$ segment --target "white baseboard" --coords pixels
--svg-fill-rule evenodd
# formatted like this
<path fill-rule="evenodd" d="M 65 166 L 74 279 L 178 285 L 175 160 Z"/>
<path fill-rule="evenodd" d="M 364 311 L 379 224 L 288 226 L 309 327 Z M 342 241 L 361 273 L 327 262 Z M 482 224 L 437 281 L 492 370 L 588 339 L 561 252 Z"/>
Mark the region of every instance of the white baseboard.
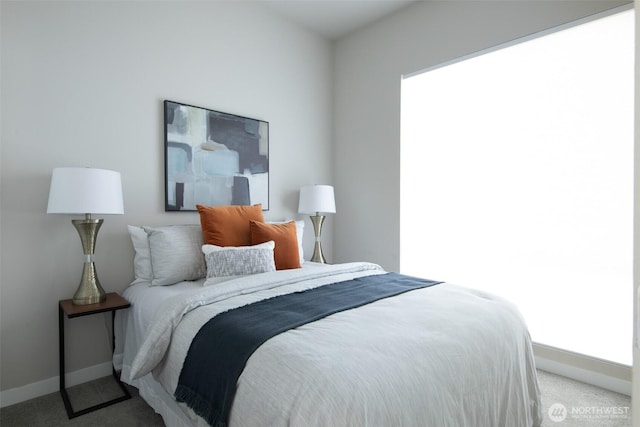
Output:
<path fill-rule="evenodd" d="M 59 375 L 45 380 L 6 390 L 0 392 L 0 407 L 8 406 L 59 391 Z M 112 362 L 106 362 L 101 364 L 82 369 L 72 372 L 66 374 L 65 381 L 66 387 L 70 387 L 110 375 L 112 372 Z"/>
<path fill-rule="evenodd" d="M 548 372 L 629 396 L 632 395 L 631 367 L 561 350 L 534 343 L 534 349 L 536 368 Z"/>

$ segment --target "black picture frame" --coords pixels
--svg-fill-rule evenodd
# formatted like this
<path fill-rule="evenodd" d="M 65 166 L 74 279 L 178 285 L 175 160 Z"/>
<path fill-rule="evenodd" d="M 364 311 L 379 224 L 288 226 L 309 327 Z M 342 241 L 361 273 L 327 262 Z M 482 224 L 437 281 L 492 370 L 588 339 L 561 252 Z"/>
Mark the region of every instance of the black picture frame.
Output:
<path fill-rule="evenodd" d="M 269 123 L 266 121 L 222 112 L 164 99 L 165 190 L 165 211 L 195 211 L 197 204 L 210 206 L 231 205 L 249 205 L 262 204 L 262 210 L 269 210 Z"/>

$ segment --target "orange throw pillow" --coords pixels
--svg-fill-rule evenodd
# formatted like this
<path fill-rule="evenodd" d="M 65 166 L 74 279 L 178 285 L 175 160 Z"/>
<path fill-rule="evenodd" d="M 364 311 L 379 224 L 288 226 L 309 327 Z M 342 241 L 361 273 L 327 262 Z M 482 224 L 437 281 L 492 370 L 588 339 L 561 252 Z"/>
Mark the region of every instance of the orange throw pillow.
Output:
<path fill-rule="evenodd" d="M 264 219 L 261 204 L 251 205 L 212 206 L 196 205 L 200 218 L 204 243 L 219 246 L 246 246 L 251 245 L 251 234 L 249 221 L 264 222 Z"/>
<path fill-rule="evenodd" d="M 301 268 L 298 247 L 296 225 L 294 221 L 282 224 L 267 224 L 262 222 L 250 221 L 251 241 L 252 245 L 258 244 L 273 240 L 275 243 L 274 255 L 276 270 Z"/>

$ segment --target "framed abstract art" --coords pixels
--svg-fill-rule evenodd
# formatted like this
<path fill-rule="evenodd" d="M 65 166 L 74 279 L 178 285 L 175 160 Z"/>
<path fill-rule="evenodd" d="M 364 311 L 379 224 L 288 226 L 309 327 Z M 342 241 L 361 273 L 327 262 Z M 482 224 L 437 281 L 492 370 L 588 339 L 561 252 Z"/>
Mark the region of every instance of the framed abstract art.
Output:
<path fill-rule="evenodd" d="M 164 106 L 165 154 L 165 211 L 195 211 L 197 204 L 212 206 L 225 205 L 252 205 L 261 203 L 264 211 L 269 209 L 269 122 L 165 100 Z"/>

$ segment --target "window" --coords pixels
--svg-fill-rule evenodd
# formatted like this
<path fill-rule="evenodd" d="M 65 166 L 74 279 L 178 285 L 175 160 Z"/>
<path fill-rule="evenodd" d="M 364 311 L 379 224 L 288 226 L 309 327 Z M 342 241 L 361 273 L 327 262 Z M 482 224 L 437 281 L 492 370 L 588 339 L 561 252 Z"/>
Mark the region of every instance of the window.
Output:
<path fill-rule="evenodd" d="M 633 207 L 633 173 L 634 15 L 631 9 L 482 54 L 403 79 L 402 89 L 401 194 L 401 272 L 486 290 L 515 302 L 525 318 L 534 341 L 631 366 L 633 301 L 632 269 Z"/>

